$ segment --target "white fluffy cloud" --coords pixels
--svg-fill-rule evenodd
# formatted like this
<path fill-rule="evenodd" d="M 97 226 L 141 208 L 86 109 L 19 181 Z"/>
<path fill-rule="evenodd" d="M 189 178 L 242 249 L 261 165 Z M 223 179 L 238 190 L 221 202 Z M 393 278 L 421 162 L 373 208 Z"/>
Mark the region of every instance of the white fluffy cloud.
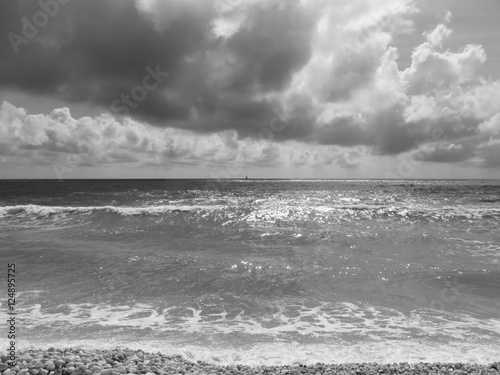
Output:
<path fill-rule="evenodd" d="M 5 163 L 23 160 L 42 165 L 51 165 L 57 168 L 87 166 L 100 166 L 121 163 L 138 166 L 154 166 L 166 168 L 185 165 L 199 165 L 221 169 L 238 166 L 248 167 L 306 165 L 319 167 L 330 164 L 335 160 L 349 159 L 352 167 L 362 162 L 360 150 L 353 160 L 353 151 L 332 147 L 318 147 L 308 146 L 299 148 L 295 142 L 276 144 L 266 140 L 239 139 L 234 131 L 227 131 L 215 134 L 203 135 L 177 129 L 162 129 L 128 119 L 121 122 L 106 114 L 95 117 L 72 118 L 68 108 L 55 109 L 50 115 L 28 114 L 25 109 L 16 107 L 4 101 L 0 107 L 0 161 Z"/>

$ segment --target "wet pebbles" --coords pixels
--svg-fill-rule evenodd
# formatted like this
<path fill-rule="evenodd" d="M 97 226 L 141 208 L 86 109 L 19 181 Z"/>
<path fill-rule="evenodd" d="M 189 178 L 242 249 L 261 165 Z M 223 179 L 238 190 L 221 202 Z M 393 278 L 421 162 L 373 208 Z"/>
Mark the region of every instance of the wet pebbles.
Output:
<path fill-rule="evenodd" d="M 15 366 L 8 364 L 6 356 L 1 356 L 0 371 L 2 375 L 119 375 L 125 374 L 165 375 L 169 374 L 178 375 L 195 375 L 199 374 L 226 375 L 278 374 L 283 375 L 317 375 L 340 374 L 367 375 L 390 374 L 401 375 L 424 374 L 462 374 L 500 375 L 500 363 L 496 362 L 489 365 L 482 365 L 463 363 L 403 363 L 387 364 L 365 363 L 341 364 L 325 364 L 285 366 L 252 366 L 239 365 L 221 366 L 200 361 L 194 362 L 186 360 L 180 356 L 170 356 L 158 353 L 146 353 L 139 350 L 120 349 L 110 350 L 96 350 L 88 351 L 81 349 L 69 349 L 59 350 L 51 347 L 47 350 L 27 350 L 18 352 L 17 360 Z"/>

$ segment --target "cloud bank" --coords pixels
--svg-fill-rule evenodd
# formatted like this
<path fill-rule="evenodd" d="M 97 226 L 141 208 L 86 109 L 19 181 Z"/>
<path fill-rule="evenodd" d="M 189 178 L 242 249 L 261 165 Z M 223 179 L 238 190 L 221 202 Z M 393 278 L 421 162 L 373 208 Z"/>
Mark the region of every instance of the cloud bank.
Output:
<path fill-rule="evenodd" d="M 25 109 L 16 107 L 5 101 L 0 107 L 0 163 L 23 162 L 49 166 L 60 173 L 71 172 L 73 168 L 123 164 L 133 164 L 139 166 L 170 168 L 182 166 L 204 166 L 228 172 L 214 177 L 234 177 L 241 173 L 242 168 L 258 166 L 269 167 L 284 165 L 295 166 L 307 165 L 317 167 L 328 165 L 337 160 L 347 167 L 354 167 L 364 158 L 369 155 L 366 149 L 359 148 L 352 150 L 336 147 L 315 147 L 311 145 L 298 148 L 296 142 L 274 144 L 268 141 L 249 138 L 241 140 L 233 130 L 208 135 L 172 128 L 158 128 L 129 119 L 120 122 L 108 114 L 92 117 L 73 118 L 68 108 L 57 109 L 48 115 L 28 114 Z"/>

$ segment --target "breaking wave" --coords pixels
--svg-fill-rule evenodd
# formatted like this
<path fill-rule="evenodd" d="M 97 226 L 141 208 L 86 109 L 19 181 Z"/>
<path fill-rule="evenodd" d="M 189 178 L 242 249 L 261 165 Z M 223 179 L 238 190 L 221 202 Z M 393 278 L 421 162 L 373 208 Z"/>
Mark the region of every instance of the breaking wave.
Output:
<path fill-rule="evenodd" d="M 106 214 L 125 216 L 156 216 L 175 213 L 197 213 L 215 215 L 215 218 L 223 216 L 226 224 L 233 222 L 245 222 L 249 224 L 287 222 L 291 224 L 303 221 L 317 223 L 354 219 L 382 219 L 432 222 L 437 221 L 466 220 L 487 220 L 500 221 L 500 208 L 493 207 L 461 206 L 448 206 L 436 207 L 428 205 L 410 205 L 406 206 L 373 204 L 312 205 L 307 202 L 294 202 L 261 200 L 250 202 L 235 202 L 231 204 L 199 204 L 195 205 L 185 204 L 180 205 L 168 204 L 141 206 L 64 206 L 20 205 L 0 207 L 0 218 L 14 218 L 27 217 L 44 219 L 60 215 L 71 215 Z"/>
<path fill-rule="evenodd" d="M 81 214 L 94 213 L 98 212 L 116 214 L 124 216 L 135 216 L 140 215 L 144 216 L 151 215 L 158 215 L 171 212 L 186 212 L 204 210 L 211 210 L 219 208 L 221 206 L 182 206 L 166 205 L 139 207 L 134 207 L 112 206 L 108 205 L 104 206 L 75 207 L 69 206 L 51 206 L 29 205 L 19 205 L 15 206 L 10 206 L 0 207 L 0 217 L 21 215 L 42 217 L 40 218 L 48 217 L 59 214 Z"/>

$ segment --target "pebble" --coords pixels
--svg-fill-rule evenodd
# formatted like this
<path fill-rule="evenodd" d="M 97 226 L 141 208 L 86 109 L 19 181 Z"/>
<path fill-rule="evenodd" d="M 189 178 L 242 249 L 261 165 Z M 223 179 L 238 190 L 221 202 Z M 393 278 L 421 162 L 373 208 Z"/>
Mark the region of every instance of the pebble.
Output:
<path fill-rule="evenodd" d="M 45 368 L 49 371 L 53 371 L 56 367 L 54 363 L 52 362 L 48 362 Z"/>

